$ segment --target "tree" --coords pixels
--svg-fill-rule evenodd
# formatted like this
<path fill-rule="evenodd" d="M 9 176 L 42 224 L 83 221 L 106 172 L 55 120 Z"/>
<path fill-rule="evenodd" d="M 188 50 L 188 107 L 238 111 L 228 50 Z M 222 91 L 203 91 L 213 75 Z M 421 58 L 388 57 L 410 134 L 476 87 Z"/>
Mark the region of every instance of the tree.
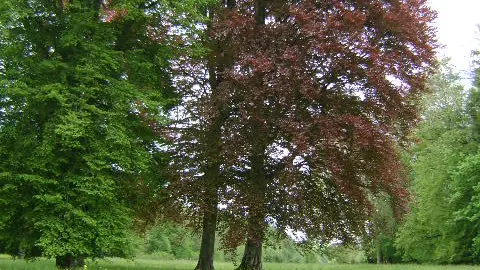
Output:
<path fill-rule="evenodd" d="M 236 1 L 198 1 L 197 10 L 192 10 L 192 14 L 197 14 L 199 19 L 193 24 L 197 28 L 186 42 L 193 50 L 183 55 L 176 61 L 177 89 L 184 98 L 177 108 L 177 119 L 171 125 L 174 144 L 171 151 L 174 160 L 171 165 L 174 176 L 169 183 L 168 189 L 174 206 L 168 203 L 167 207 L 174 210 L 169 213 L 177 218 L 180 213 L 191 221 L 189 225 L 196 228 L 201 227 L 202 233 L 201 245 L 198 262 L 195 269 L 200 270 L 207 270 L 214 269 L 213 264 L 217 223 L 219 198 L 225 186 L 222 168 L 224 163 L 221 156 L 222 140 L 221 136 L 223 123 L 228 113 L 227 108 L 221 101 L 222 97 L 218 89 L 224 79 L 224 72 L 225 68 L 232 65 L 228 47 L 213 34 L 212 24 L 234 8 Z M 208 15 L 208 19 L 198 15 L 202 10 Z"/>
<path fill-rule="evenodd" d="M 165 179 L 153 178 L 147 172 L 162 171 L 155 164 L 166 164 L 166 159 L 156 146 L 163 141 L 156 133 L 161 125 L 166 123 L 165 112 L 173 103 L 175 95 L 170 86 L 169 60 L 172 56 L 168 43 L 157 42 L 165 29 L 155 21 L 166 1 L 109 1 L 89 0 L 27 1 L 7 0 L 0 4 L 1 45 L 0 54 L 0 204 L 3 210 L 0 220 L 0 242 L 4 244 L 6 252 L 13 255 L 23 254 L 28 258 L 39 256 L 55 257 L 58 268 L 69 268 L 83 266 L 86 257 L 130 256 L 133 210 L 153 203 L 155 198 L 140 199 L 136 190 L 149 190 L 145 194 L 157 193 L 164 187 Z"/>
<path fill-rule="evenodd" d="M 451 192 L 449 198 L 449 202 L 453 208 L 453 212 L 450 223 L 452 225 L 454 233 L 453 241 L 449 242 L 449 249 L 453 253 L 450 257 L 450 261 L 464 263 L 479 263 L 480 231 L 480 224 L 478 214 L 479 207 L 480 165 L 480 146 L 479 142 L 480 134 L 480 92 L 479 88 L 480 84 L 479 78 L 480 72 L 478 56 L 480 52 L 476 51 L 473 54 L 475 58 L 473 62 L 476 64 L 475 77 L 475 88 L 471 89 L 466 102 L 466 113 L 470 122 L 468 126 L 471 130 L 470 136 L 473 146 L 468 156 L 463 159 L 450 175 L 452 180 L 449 186 Z"/>
<path fill-rule="evenodd" d="M 193 223 L 203 220 L 204 244 L 212 249 L 216 220 L 219 216 L 224 248 L 234 249 L 247 237 L 247 244 L 240 269 L 261 269 L 261 252 L 268 223 L 274 225 L 280 233 L 290 230 L 305 232 L 308 238 L 327 242 L 331 239 L 352 240 L 366 229 L 364 223 L 372 209 L 371 195 L 382 190 L 390 195 L 398 210 L 406 193 L 395 147 L 405 141 L 405 136 L 417 119 L 416 104 L 434 60 L 433 30 L 429 25 L 434 16 L 423 1 L 377 1 L 369 3 L 342 1 L 305 1 L 287 2 L 258 0 L 254 1 L 223 1 L 215 8 L 208 10 L 211 24 L 206 24 L 209 55 L 199 60 L 185 59 L 181 70 L 188 74 L 181 82 L 185 89 L 191 89 L 189 98 L 184 100 L 182 123 L 177 126 L 177 178 L 168 185 L 179 206 L 176 212 L 185 211 L 193 217 Z M 200 257 L 197 269 L 213 269 L 211 251 Z"/>
<path fill-rule="evenodd" d="M 222 195 L 226 209 L 223 213 L 229 217 L 224 245 L 234 247 L 246 236 L 246 246 L 240 269 L 261 269 L 261 256 L 267 223 L 273 223 L 281 233 L 288 229 L 305 233 L 308 239 L 326 242 L 332 239 L 351 240 L 363 233 L 372 208 L 371 195 L 383 191 L 390 196 L 399 210 L 405 195 L 404 178 L 395 148 L 405 141 L 405 136 L 417 119 L 416 100 L 425 89 L 424 85 L 434 61 L 433 29 L 429 25 L 434 16 L 423 1 L 379 1 L 369 2 L 331 1 L 309 1 L 284 2 L 259 0 L 237 2 L 234 10 L 214 23 L 214 33 L 231 52 L 234 65 L 225 68 L 222 82 L 217 89 L 220 100 L 229 109 L 221 129 L 223 168 L 225 191 Z"/>
<path fill-rule="evenodd" d="M 200 243 L 200 238 L 190 230 L 187 229 L 169 222 L 164 222 L 153 227 L 148 233 L 146 248 L 147 253 L 160 252 L 160 254 L 170 256 L 170 258 L 181 259 L 191 259 L 198 254 Z"/>
<path fill-rule="evenodd" d="M 470 262 L 468 254 L 464 252 L 469 238 L 464 234 L 453 217 L 458 208 L 451 201 L 459 199 L 459 194 L 453 191 L 461 187 L 454 188 L 452 184 L 459 180 L 453 174 L 469 155 L 478 147 L 471 129 L 471 120 L 467 112 L 467 96 L 465 91 L 459 83 L 459 78 L 445 62 L 438 73 L 432 77 L 429 83 L 432 93 L 424 98 L 422 105 L 424 109 L 422 115 L 423 121 L 419 126 L 416 134 L 420 140 L 413 150 L 412 166 L 413 170 L 412 192 L 414 196 L 412 200 L 411 211 L 397 234 L 396 245 L 402 252 L 404 261 L 447 263 Z"/>
<path fill-rule="evenodd" d="M 449 178 L 450 182 L 446 185 L 449 191 L 448 202 L 452 212 L 446 223 L 444 236 L 445 242 L 445 252 L 447 261 L 451 263 L 478 263 L 479 247 L 480 239 L 478 214 L 479 206 L 479 196 L 478 189 L 480 182 L 480 174 L 479 167 L 480 163 L 479 146 L 479 131 L 478 127 L 479 119 L 479 92 L 477 87 L 471 90 L 465 103 L 465 114 L 469 123 L 462 128 L 467 130 L 470 140 L 468 144 L 471 148 L 463 157 L 458 163 L 456 167 L 449 171 Z"/>
<path fill-rule="evenodd" d="M 369 262 L 376 262 L 377 264 L 386 263 L 392 263 L 401 261 L 401 258 L 398 256 L 394 246 L 394 241 L 395 233 L 397 230 L 397 219 L 394 214 L 392 205 L 389 197 L 381 194 L 374 200 L 374 213 L 372 216 L 372 220 L 369 227 L 369 235 L 363 240 L 362 245 L 366 253 L 367 258 Z"/>

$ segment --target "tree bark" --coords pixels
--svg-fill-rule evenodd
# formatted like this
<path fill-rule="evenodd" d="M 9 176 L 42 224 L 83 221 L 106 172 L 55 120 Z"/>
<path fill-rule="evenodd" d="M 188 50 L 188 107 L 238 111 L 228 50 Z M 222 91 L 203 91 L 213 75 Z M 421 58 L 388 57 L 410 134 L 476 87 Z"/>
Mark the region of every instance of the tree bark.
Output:
<path fill-rule="evenodd" d="M 240 265 L 237 269 L 238 270 L 261 270 L 262 268 L 262 242 L 264 241 L 255 241 L 254 239 L 248 238 L 247 241 L 245 248 L 244 253 L 241 264 Z"/>
<path fill-rule="evenodd" d="M 255 206 L 251 206 L 249 210 L 248 223 L 248 234 L 243 256 L 241 263 L 237 270 L 262 270 L 262 252 L 265 229 L 265 220 L 264 199 L 262 199 L 260 205 Z M 265 189 L 260 189 L 257 196 L 261 195 L 265 196 Z M 264 182 L 262 178 L 260 182 Z"/>
<path fill-rule="evenodd" d="M 216 224 L 218 211 L 217 206 L 218 200 L 215 195 L 215 199 L 208 205 L 208 209 L 204 209 L 203 222 L 202 235 L 200 252 L 198 261 L 195 270 L 214 270 L 213 262 L 215 243 Z"/>
<path fill-rule="evenodd" d="M 266 205 L 265 198 L 267 187 L 267 175 L 265 165 L 266 155 L 265 157 L 266 143 L 262 140 L 258 140 L 254 148 L 254 152 L 251 157 L 251 172 L 248 180 L 251 184 L 250 188 L 248 212 L 248 234 L 244 252 L 241 264 L 237 269 L 240 270 L 262 270 L 262 246 L 265 234 L 266 226 Z M 261 123 L 257 122 L 252 124 L 254 132 L 254 134 L 260 134 L 261 127 Z"/>
<path fill-rule="evenodd" d="M 217 206 L 218 202 L 218 196 L 217 191 L 220 185 L 220 176 L 219 172 L 221 163 L 219 159 L 221 132 L 221 128 L 225 118 L 228 113 L 222 104 L 216 104 L 215 107 L 219 114 L 213 121 L 209 128 L 208 137 L 210 141 L 208 143 L 209 148 L 207 151 L 206 158 L 210 164 L 206 169 L 206 178 L 208 183 L 207 192 L 211 196 L 207 196 L 207 200 L 212 200 L 205 205 L 202 223 L 202 237 L 199 258 L 195 270 L 214 270 L 213 262 L 215 243 L 216 224 L 217 220 L 218 210 Z M 230 54 L 222 51 L 224 49 L 213 42 L 212 47 L 213 54 L 225 55 L 225 59 L 219 62 L 213 57 L 207 60 L 207 64 L 209 75 L 209 81 L 212 92 L 212 96 L 219 95 L 217 90 L 222 78 L 222 73 L 226 67 L 233 67 L 233 59 Z M 233 9 L 236 2 L 235 0 L 226 0 L 227 9 Z M 208 13 L 212 22 L 215 15 L 215 7 L 211 7 Z M 209 32 L 212 31 L 210 23 L 207 27 Z"/>
<path fill-rule="evenodd" d="M 79 269 L 83 268 L 85 264 L 84 259 L 82 256 L 74 256 L 70 254 L 66 254 L 68 255 L 61 256 L 57 256 L 55 259 L 56 263 L 56 267 L 59 269 Z"/>
<path fill-rule="evenodd" d="M 265 194 L 267 181 L 266 181 L 265 177 L 260 177 L 256 179 L 258 182 L 254 193 L 258 200 L 256 205 L 252 205 L 249 207 L 248 222 L 248 235 L 241 263 L 237 270 L 262 270 L 262 247 L 266 228 L 265 217 Z"/>

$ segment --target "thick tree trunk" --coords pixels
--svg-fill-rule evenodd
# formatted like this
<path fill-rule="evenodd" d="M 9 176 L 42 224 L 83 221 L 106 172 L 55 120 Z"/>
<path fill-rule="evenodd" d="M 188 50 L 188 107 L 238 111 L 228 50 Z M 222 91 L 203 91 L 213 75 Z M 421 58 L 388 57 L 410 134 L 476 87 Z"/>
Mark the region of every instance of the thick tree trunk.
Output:
<path fill-rule="evenodd" d="M 266 227 L 265 218 L 265 210 L 264 199 L 261 199 L 261 203 L 258 205 L 249 207 L 248 226 L 248 234 L 243 256 L 241 263 L 237 270 L 262 270 L 262 248 L 265 232 Z M 260 195 L 265 196 L 265 189 L 259 185 L 257 194 L 260 198 Z M 267 182 L 262 179 L 258 182 L 263 182 L 262 185 L 266 187 L 265 183 Z"/>
<path fill-rule="evenodd" d="M 266 146 L 261 141 L 254 154 L 251 158 L 252 162 L 250 178 L 249 180 L 252 184 L 251 188 L 252 188 L 249 201 L 250 204 L 248 210 L 248 235 L 242 260 L 238 270 L 262 270 L 262 246 L 265 234 L 266 226 L 266 209 L 265 198 L 267 186 L 267 175 L 265 169 L 265 157 L 264 155 Z M 253 129 L 257 130 L 258 126 Z"/>
<path fill-rule="evenodd" d="M 217 217 L 217 199 L 209 205 L 209 209 L 204 209 L 203 222 L 202 235 L 200 252 L 198 262 L 195 270 L 214 270 L 213 261 L 215 242 L 216 225 Z"/>
<path fill-rule="evenodd" d="M 79 269 L 83 268 L 85 264 L 84 259 L 83 257 L 79 256 L 75 256 L 68 254 L 67 255 L 61 256 L 57 256 L 55 259 L 56 263 L 56 267 L 59 269 Z"/>
<path fill-rule="evenodd" d="M 248 235 L 242 260 L 240 265 L 237 270 L 262 270 L 262 246 L 265 234 L 266 226 L 266 210 L 265 197 L 267 186 L 267 180 L 264 165 L 263 154 L 252 159 L 252 173 L 250 181 L 254 182 L 251 192 L 252 192 L 248 211 Z"/>
<path fill-rule="evenodd" d="M 262 240 L 256 240 L 249 238 L 247 241 L 241 263 L 237 270 L 261 270 L 262 268 Z"/>

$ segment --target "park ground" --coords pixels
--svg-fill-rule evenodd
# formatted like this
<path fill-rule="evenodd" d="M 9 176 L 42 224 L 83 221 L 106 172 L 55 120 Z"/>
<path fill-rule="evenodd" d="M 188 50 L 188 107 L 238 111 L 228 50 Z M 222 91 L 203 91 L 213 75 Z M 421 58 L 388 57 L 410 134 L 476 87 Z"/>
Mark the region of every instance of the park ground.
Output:
<path fill-rule="evenodd" d="M 458 266 L 446 265 L 442 266 L 422 265 L 412 265 L 400 264 L 394 265 L 354 264 L 335 264 L 279 263 L 264 263 L 264 270 L 475 270 L 480 270 L 480 266 Z M 85 269 L 106 270 L 115 270 L 113 269 L 124 270 L 128 269 L 135 270 L 190 270 L 194 269 L 195 261 L 183 260 L 161 260 L 145 259 L 141 258 L 133 260 L 129 260 L 112 258 L 113 259 L 99 260 L 94 262 L 88 261 Z M 14 260 L 10 257 L 6 255 L 0 255 L 0 270 L 42 270 L 55 269 L 54 260 L 41 259 L 33 262 L 29 262 L 19 259 Z M 232 270 L 235 268 L 233 264 L 228 262 L 215 263 L 215 269 L 220 270 Z"/>

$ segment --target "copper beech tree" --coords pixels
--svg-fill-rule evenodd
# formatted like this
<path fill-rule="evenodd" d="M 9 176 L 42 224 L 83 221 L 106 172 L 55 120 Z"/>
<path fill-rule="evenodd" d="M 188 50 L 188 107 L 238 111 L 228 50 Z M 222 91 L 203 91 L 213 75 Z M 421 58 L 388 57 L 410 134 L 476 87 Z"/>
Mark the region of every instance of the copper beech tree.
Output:
<path fill-rule="evenodd" d="M 401 210 L 406 200 L 405 179 L 396 149 L 406 141 L 406 135 L 417 120 L 417 101 L 434 64 L 434 31 L 430 24 L 436 15 L 426 6 L 426 0 L 309 0 L 287 1 L 265 0 L 236 0 L 220 4 L 209 12 L 211 19 L 207 29 L 206 44 L 211 48 L 208 56 L 195 62 L 185 59 L 184 71 L 190 75 L 183 77 L 184 89 L 193 89 L 198 96 L 185 100 L 183 122 L 176 138 L 182 151 L 177 154 L 180 175 L 169 185 L 177 190 L 177 197 L 203 221 L 202 251 L 197 269 L 213 269 L 212 250 L 216 224 L 218 218 L 225 248 L 235 248 L 245 241 L 245 250 L 239 269 L 262 269 L 261 256 L 267 226 L 273 226 L 281 233 L 290 230 L 302 233 L 307 240 L 325 243 L 333 239 L 348 241 L 364 233 L 373 209 L 373 198 L 380 192 L 390 195 L 397 210 Z"/>

